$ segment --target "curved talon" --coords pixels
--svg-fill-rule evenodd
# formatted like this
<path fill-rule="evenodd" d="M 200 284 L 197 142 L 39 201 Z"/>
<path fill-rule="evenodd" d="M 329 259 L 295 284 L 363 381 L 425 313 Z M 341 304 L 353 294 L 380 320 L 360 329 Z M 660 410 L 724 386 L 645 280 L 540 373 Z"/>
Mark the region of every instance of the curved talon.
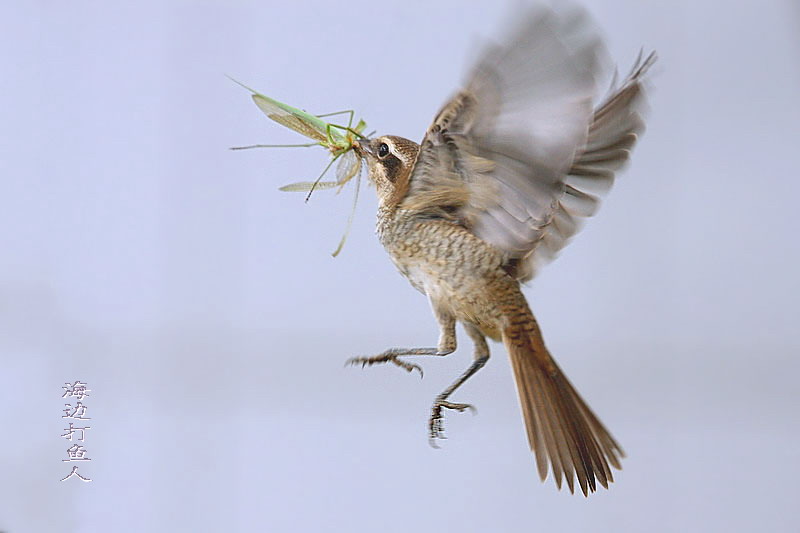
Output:
<path fill-rule="evenodd" d="M 468 409 L 474 414 L 477 414 L 477 409 L 473 405 L 464 403 L 453 403 L 443 400 L 438 402 L 441 407 L 443 407 L 461 412 Z"/>
<path fill-rule="evenodd" d="M 422 368 L 418 365 L 413 363 L 409 363 L 405 361 L 398 359 L 397 360 L 396 356 L 389 360 L 396 365 L 404 369 L 408 372 L 412 372 L 414 370 L 418 370 L 422 379 L 424 374 Z"/>

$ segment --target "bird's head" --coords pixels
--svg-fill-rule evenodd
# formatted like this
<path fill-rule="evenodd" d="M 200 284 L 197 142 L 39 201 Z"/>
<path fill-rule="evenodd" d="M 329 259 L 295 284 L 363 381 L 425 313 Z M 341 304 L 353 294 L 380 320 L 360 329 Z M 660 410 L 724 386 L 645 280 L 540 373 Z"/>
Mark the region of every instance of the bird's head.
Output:
<path fill-rule="evenodd" d="M 366 139 L 356 142 L 355 147 L 356 152 L 367 162 L 370 180 L 375 184 L 381 207 L 393 207 L 402 199 L 408 188 L 409 179 L 419 152 L 419 145 L 407 139 L 395 136 L 383 136 L 373 139 Z"/>

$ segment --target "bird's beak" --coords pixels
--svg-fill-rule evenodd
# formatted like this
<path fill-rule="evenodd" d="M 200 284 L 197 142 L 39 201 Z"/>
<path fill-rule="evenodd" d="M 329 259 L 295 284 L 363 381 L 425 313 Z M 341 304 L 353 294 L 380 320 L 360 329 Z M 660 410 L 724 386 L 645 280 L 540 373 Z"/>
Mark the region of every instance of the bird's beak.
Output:
<path fill-rule="evenodd" d="M 356 152 L 359 156 L 364 157 L 368 155 L 370 156 L 374 155 L 371 148 L 369 139 L 356 140 L 353 146 Z"/>

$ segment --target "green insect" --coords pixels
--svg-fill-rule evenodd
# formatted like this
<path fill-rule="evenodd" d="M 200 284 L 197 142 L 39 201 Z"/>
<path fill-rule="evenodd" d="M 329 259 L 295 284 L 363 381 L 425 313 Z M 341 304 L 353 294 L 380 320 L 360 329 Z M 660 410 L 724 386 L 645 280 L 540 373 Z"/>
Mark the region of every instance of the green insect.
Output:
<path fill-rule="evenodd" d="M 316 189 L 329 189 L 338 187 L 337 194 L 351 179 L 356 178 L 356 185 L 352 210 L 348 218 L 345 231 L 339 244 L 332 255 L 337 256 L 343 247 L 351 227 L 358 199 L 362 164 L 361 159 L 353 149 L 356 140 L 368 138 L 363 133 L 367 123 L 360 119 L 353 127 L 354 111 L 350 110 L 317 115 L 298 109 L 266 96 L 231 78 L 235 82 L 251 92 L 254 103 L 271 119 L 315 141 L 311 143 L 282 145 L 260 144 L 231 148 L 235 150 L 259 148 L 300 147 L 322 146 L 330 152 L 332 159 L 314 182 L 297 182 L 280 187 L 281 191 L 307 192 L 306 202 Z M 347 126 L 326 122 L 322 118 L 337 115 L 350 115 Z M 335 181 L 321 181 L 336 160 L 338 160 Z"/>

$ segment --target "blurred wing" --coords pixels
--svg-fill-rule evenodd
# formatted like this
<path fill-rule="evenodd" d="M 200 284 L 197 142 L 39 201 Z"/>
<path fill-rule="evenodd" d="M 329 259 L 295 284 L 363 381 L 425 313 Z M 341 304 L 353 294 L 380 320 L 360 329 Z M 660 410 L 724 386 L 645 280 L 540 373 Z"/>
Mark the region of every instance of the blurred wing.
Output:
<path fill-rule="evenodd" d="M 447 213 L 485 241 L 506 253 L 518 279 L 530 279 L 534 266 L 553 255 L 579 227 L 574 216 L 590 216 L 596 208 L 597 198 L 584 191 L 607 189 L 613 179 L 613 172 L 625 159 L 641 123 L 635 108 L 640 93 L 639 78 L 651 61 L 650 57 L 596 112 L 592 110 L 606 52 L 584 12 L 561 15 L 540 8 L 526 15 L 506 45 L 487 48 L 470 75 L 466 87 L 445 105 L 426 134 L 402 207 Z"/>
<path fill-rule="evenodd" d="M 599 207 L 599 197 L 610 189 L 615 179 L 615 172 L 627 162 L 638 137 L 644 130 L 644 122 L 642 116 L 646 106 L 642 76 L 657 58 L 654 52 L 643 59 L 640 54 L 630 74 L 619 87 L 614 87 L 595 112 L 588 133 L 587 144 L 581 148 L 563 181 L 564 188 L 550 222 L 543 230 L 541 238 L 530 255 L 519 264 L 518 278 L 529 280 L 541 266 L 554 258 L 558 252 L 580 228 L 583 218 L 594 215 Z"/>

